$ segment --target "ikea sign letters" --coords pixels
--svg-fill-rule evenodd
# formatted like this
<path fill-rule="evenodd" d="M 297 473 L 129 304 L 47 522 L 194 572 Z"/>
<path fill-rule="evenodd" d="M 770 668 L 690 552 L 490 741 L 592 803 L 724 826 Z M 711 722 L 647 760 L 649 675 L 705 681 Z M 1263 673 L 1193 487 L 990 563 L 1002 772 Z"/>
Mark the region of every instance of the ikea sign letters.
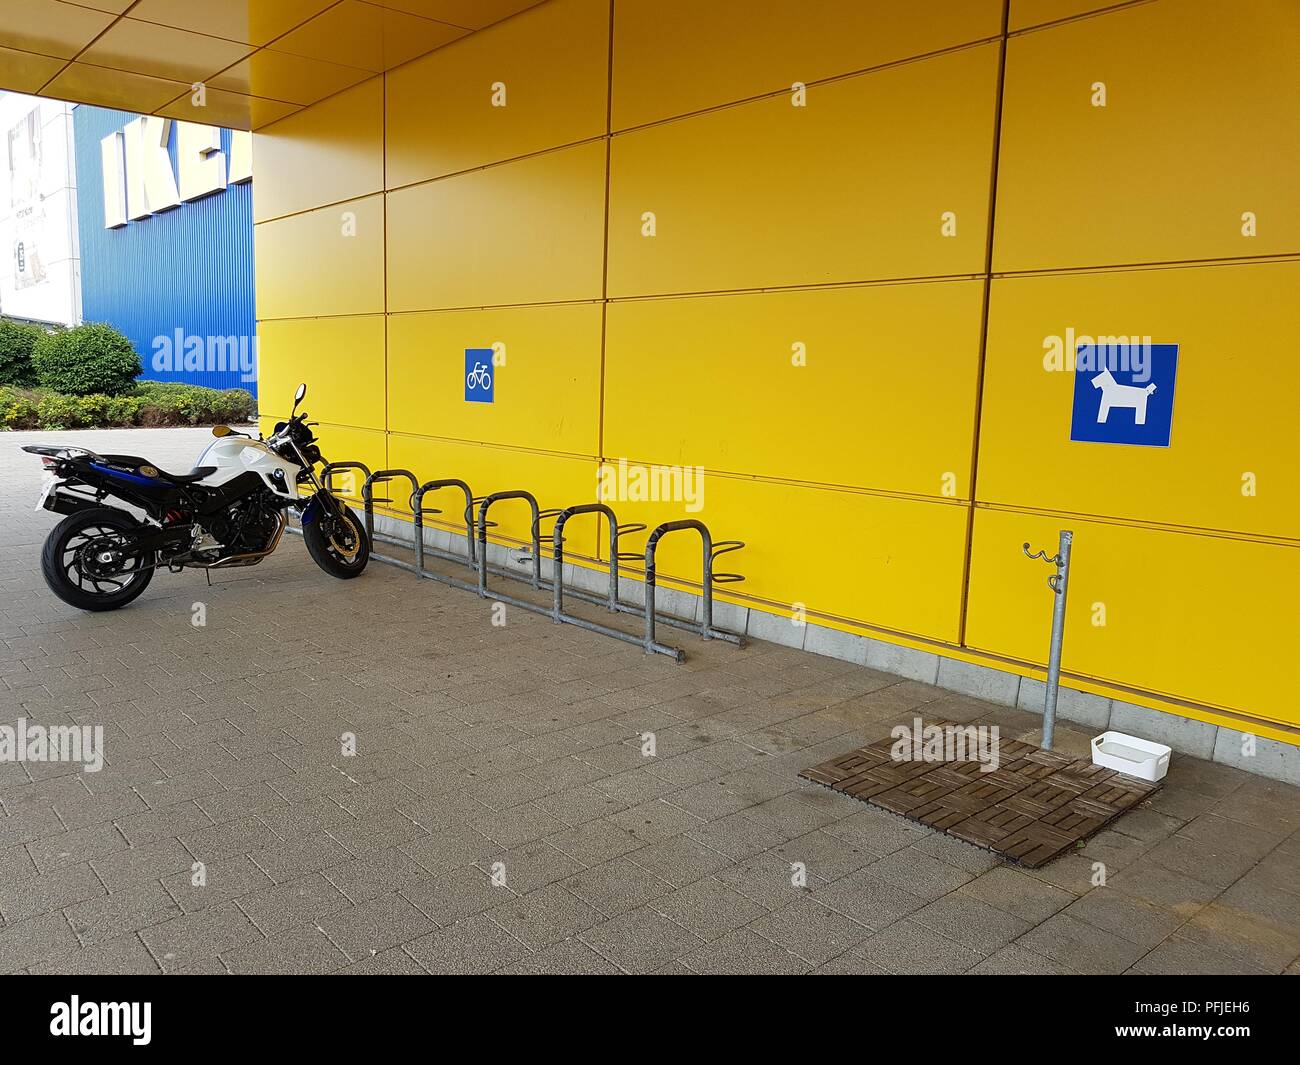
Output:
<path fill-rule="evenodd" d="M 232 131 L 230 158 L 222 151 L 219 127 L 179 121 L 153 116 L 140 116 L 101 140 L 105 229 L 120 228 L 128 223 L 226 189 L 227 185 L 246 182 L 252 179 L 251 134 L 245 131 Z M 174 172 L 169 149 L 173 126 L 176 131 L 177 168 Z"/>

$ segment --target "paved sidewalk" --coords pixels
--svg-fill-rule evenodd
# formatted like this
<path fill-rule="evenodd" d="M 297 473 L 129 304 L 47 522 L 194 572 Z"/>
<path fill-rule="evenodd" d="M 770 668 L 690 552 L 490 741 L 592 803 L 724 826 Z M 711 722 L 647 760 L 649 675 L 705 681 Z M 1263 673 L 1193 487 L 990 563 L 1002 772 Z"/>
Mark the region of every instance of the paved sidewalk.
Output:
<path fill-rule="evenodd" d="M 357 582 L 332 581 L 312 564 L 295 536 L 262 566 L 213 576 L 160 574 L 134 606 L 108 615 L 81 614 L 52 598 L 38 572 L 39 547 L 55 516 L 33 512 L 40 468 L 18 445 L 54 438 L 151 457 L 166 469 L 190 463 L 208 438 L 206 429 L 0 435 L 5 496 L 0 522 L 0 723 L 103 724 L 107 765 L 97 774 L 66 764 L 0 762 L 0 972 L 196 972 L 1295 973 L 1300 952 L 1300 789 L 1176 754 L 1164 789 L 1077 852 L 1032 873 L 1001 864 L 989 854 L 796 778 L 797 771 L 879 736 L 916 713 L 1001 724 L 1004 737 L 1030 735 L 1035 717 L 812 654 L 756 643 L 743 650 L 688 639 L 684 666 L 514 608 L 494 628 L 489 603 L 377 563 Z M 1087 736 L 1061 727 L 1059 748 L 1083 753 Z M 645 732 L 655 733 L 656 757 L 642 755 Z M 807 869 L 806 887 L 791 884 L 795 862 Z M 356 735 L 356 756 L 340 754 L 347 733 Z"/>

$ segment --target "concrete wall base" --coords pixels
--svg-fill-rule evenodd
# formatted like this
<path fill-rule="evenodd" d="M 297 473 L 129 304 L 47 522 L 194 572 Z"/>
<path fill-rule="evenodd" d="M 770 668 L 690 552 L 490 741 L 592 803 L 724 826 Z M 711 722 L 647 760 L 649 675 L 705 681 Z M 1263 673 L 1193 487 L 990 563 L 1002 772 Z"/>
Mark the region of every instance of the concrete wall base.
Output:
<path fill-rule="evenodd" d="M 788 618 L 749 607 L 714 601 L 714 623 L 719 629 L 857 664 L 998 704 L 1041 713 L 1045 683 L 999 669 L 811 623 L 797 624 Z M 1175 751 L 1232 766 L 1254 774 L 1300 785 L 1300 747 L 1222 726 L 1186 718 L 1124 701 L 1062 687 L 1058 699 L 1058 717 L 1101 732 L 1112 728 L 1168 745 Z M 699 621 L 702 602 L 700 594 L 661 585 L 656 590 L 657 612 Z M 607 591 L 607 574 L 566 562 L 564 569 L 565 586 L 601 595 Z M 532 564 L 517 561 L 525 550 L 489 544 L 489 562 L 527 577 Z M 425 528 L 426 545 L 461 555 L 466 552 L 465 537 L 441 530 Z M 410 542 L 413 527 L 406 521 L 376 514 L 376 531 Z M 638 606 L 644 602 L 644 584 L 632 575 L 620 574 L 620 599 Z M 543 558 L 542 577 L 551 579 L 551 559 Z"/>

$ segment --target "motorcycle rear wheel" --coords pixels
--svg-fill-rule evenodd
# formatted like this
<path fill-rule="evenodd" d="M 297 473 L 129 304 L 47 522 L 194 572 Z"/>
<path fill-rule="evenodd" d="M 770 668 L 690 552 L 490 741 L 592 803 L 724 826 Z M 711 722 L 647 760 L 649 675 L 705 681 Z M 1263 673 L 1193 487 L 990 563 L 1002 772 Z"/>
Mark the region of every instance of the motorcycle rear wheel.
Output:
<path fill-rule="evenodd" d="M 141 527 L 130 514 L 111 508 L 103 507 L 81 510 L 67 517 L 50 532 L 42 551 L 41 564 L 42 574 L 51 591 L 69 605 L 88 611 L 108 611 L 127 605 L 144 591 L 152 579 L 156 560 L 153 552 L 131 551 L 126 537 Z M 103 555 L 117 555 L 116 561 L 101 559 Z"/>

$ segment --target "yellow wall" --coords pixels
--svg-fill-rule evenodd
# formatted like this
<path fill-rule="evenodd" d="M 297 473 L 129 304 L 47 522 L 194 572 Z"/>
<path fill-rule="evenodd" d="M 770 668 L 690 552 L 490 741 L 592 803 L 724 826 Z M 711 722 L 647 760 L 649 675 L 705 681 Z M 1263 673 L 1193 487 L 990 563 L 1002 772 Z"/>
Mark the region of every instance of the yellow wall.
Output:
<path fill-rule="evenodd" d="M 1300 217 L 1295 189 L 1300 166 L 1300 10 L 1289 0 L 1226 5 L 1210 0 L 936 0 L 900 5 L 764 0 L 553 0 L 329 98 L 257 133 L 257 272 L 264 397 L 272 407 L 307 378 L 328 455 L 467 479 L 478 493 L 526 486 L 548 507 L 594 498 L 597 472 L 627 462 L 704 468 L 704 518 L 719 538 L 743 538 L 741 600 L 887 639 L 1041 676 L 1051 604 L 1044 565 L 1023 559 L 1021 542 L 1050 547 L 1061 527 L 1077 534 L 1064 667 L 1072 683 L 1196 717 L 1227 711 L 1264 723 L 1300 726 L 1287 640 L 1300 602 L 1300 473 L 1292 455 L 1300 374 L 1288 340 L 1300 330 Z M 1044 339 L 1070 329 L 1081 335 L 1140 334 L 1181 348 L 1171 448 L 1071 444 L 1072 375 L 1043 368 Z M 501 349 L 494 405 L 463 402 L 464 348 Z M 653 524 L 686 514 L 683 503 L 622 502 L 619 517 Z M 697 550 L 669 539 L 662 557 L 672 576 L 699 579 Z M 573 531 L 572 550 L 602 557 L 595 524 Z M 524 513 L 502 505 L 500 535 L 524 537 Z"/>

